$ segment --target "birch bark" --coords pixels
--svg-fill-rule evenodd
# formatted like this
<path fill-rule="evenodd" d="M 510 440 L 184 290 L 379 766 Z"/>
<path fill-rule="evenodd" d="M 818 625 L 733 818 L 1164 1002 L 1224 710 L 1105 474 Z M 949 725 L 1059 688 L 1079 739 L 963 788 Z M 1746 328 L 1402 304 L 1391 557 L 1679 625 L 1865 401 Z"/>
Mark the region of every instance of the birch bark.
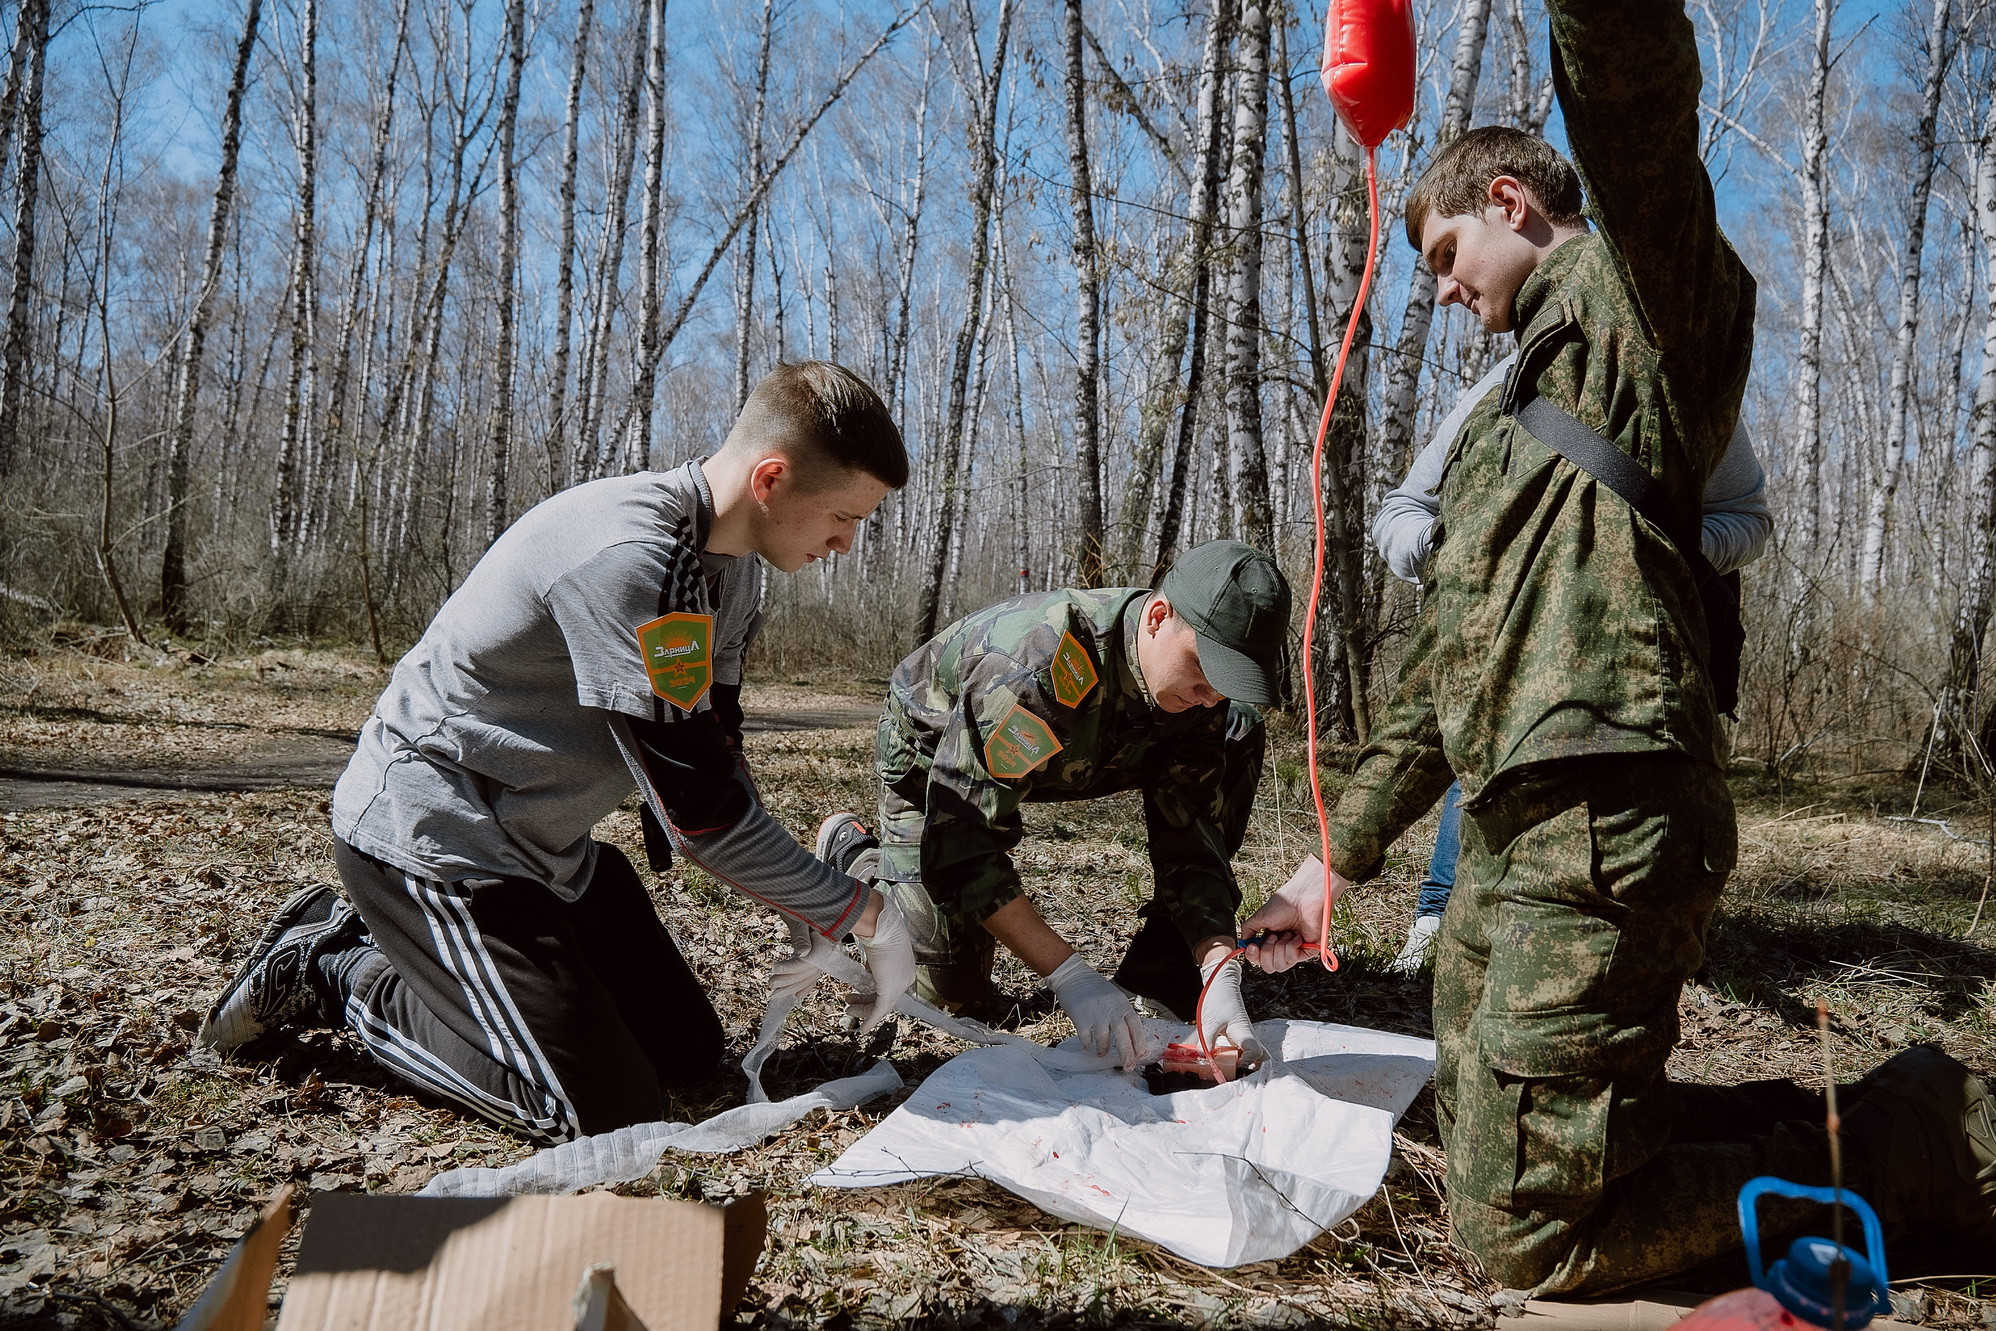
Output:
<path fill-rule="evenodd" d="M 958 331 L 952 357 L 939 470 L 941 494 L 931 546 L 928 574 L 921 590 L 915 633 L 916 644 L 930 639 L 937 629 L 955 531 L 954 514 L 961 483 L 957 473 L 964 452 L 968 384 L 978 332 L 982 323 L 982 303 L 990 257 L 991 222 L 998 169 L 996 118 L 1015 7 L 1012 0 L 1000 0 L 991 61 L 986 68 L 975 52 L 976 12 L 966 0 L 964 8 L 972 54 L 970 68 L 980 76 L 972 138 L 970 255 L 966 286 L 969 303 Z"/>
<path fill-rule="evenodd" d="M 1927 213 L 1936 161 L 1936 124 L 1944 75 L 1951 53 L 1949 39 L 1950 0 L 1935 0 L 1927 33 L 1927 57 L 1920 114 L 1914 133 L 1912 172 L 1906 199 L 1907 229 L 1899 266 L 1900 301 L 1888 392 L 1886 430 L 1879 473 L 1866 511 L 1860 567 L 1861 588 L 1868 600 L 1876 601 L 1885 568 L 1887 530 L 1902 472 L 1910 423 L 1911 382 L 1920 312 L 1919 303 Z"/>
<path fill-rule="evenodd" d="M 580 0 L 564 114 L 559 201 L 559 236 L 557 244 L 556 305 L 548 435 L 545 447 L 548 489 L 551 493 L 565 487 L 573 478 L 569 440 L 568 410 L 574 312 L 576 232 L 576 209 L 582 91 L 587 73 L 590 36 L 596 0 Z"/>
<path fill-rule="evenodd" d="M 19 21 L 28 30 L 31 51 L 20 106 L 21 132 L 20 165 L 16 175 L 12 285 L 3 347 L 0 351 L 0 478 L 10 474 L 18 452 L 28 376 L 30 372 L 29 316 L 34 297 L 37 210 L 44 136 L 43 90 L 50 31 L 50 0 L 25 0 Z"/>
<path fill-rule="evenodd" d="M 1190 303 L 1191 319 L 1189 357 L 1183 390 L 1183 401 L 1150 582 L 1154 587 L 1177 556 L 1187 500 L 1189 475 L 1197 436 L 1199 404 L 1203 388 L 1214 262 L 1211 252 L 1213 220 L 1217 211 L 1222 160 L 1229 156 L 1225 144 L 1229 119 L 1221 108 L 1233 23 L 1232 0 L 1212 0 L 1202 61 L 1199 117 L 1207 132 L 1201 148 L 1202 168 L 1188 244 L 1194 267 Z"/>
<path fill-rule="evenodd" d="M 1802 472 L 1800 551 L 1815 551 L 1823 519 L 1822 479 L 1823 453 L 1821 382 L 1822 378 L 1822 329 L 1825 273 L 1828 259 L 1828 210 L 1826 174 L 1828 140 L 1826 113 L 1827 86 L 1831 68 L 1830 39 L 1837 0 L 1814 0 L 1814 23 L 1810 80 L 1805 101 L 1801 182 L 1804 223 L 1802 294 L 1797 356 L 1796 437 Z"/>
<path fill-rule="evenodd" d="M 1238 535 L 1246 543 L 1265 552 L 1272 547 L 1272 526 L 1261 398 L 1263 177 L 1266 140 L 1270 14 L 1263 0 L 1246 0 L 1240 11 L 1239 65 L 1227 213 L 1229 247 L 1226 404 L 1230 479 Z"/>
<path fill-rule="evenodd" d="M 748 217 L 736 263 L 735 411 L 739 414 L 750 391 L 750 340 L 754 306 L 760 215 L 759 209 Z M 773 22 L 773 0 L 764 0 L 760 28 L 756 80 L 749 132 L 750 182 L 758 182 L 763 174 L 764 129 Z"/>
<path fill-rule="evenodd" d="M 185 634 L 190 627 L 187 600 L 187 553 L 193 424 L 207 333 L 232 218 L 241 134 L 243 100 L 260 21 L 262 0 L 248 0 L 221 123 L 221 156 L 201 271 L 175 371 L 173 413 L 168 431 L 166 526 L 160 585 L 162 611 L 170 632 Z"/>
<path fill-rule="evenodd" d="M 299 171 L 289 291 L 289 337 L 283 421 L 270 534 L 271 569 L 270 596 L 273 613 L 282 616 L 292 565 L 300 540 L 304 496 L 301 469 L 313 424 L 311 418 L 316 392 L 316 368 L 313 341 L 316 294 L 316 177 L 318 0 L 305 0 L 300 37 L 300 92 L 294 112 L 294 135 Z"/>
<path fill-rule="evenodd" d="M 517 314 L 520 213 L 518 180 L 517 129 L 522 73 L 526 57 L 524 0 L 508 0 L 505 12 L 506 75 L 498 125 L 500 239 L 496 378 L 490 434 L 490 457 L 485 509 L 485 545 L 495 542 L 510 522 L 510 465 L 514 428 L 516 363 L 518 351 Z"/>
<path fill-rule="evenodd" d="M 1100 452 L 1101 292 L 1092 202 L 1093 188 L 1088 149 L 1081 0 L 1065 0 L 1065 75 L 1066 125 L 1073 234 L 1072 257 L 1077 279 L 1077 357 L 1075 399 L 1076 464 L 1080 475 L 1078 576 L 1082 585 L 1092 587 L 1103 584 L 1105 560 Z"/>

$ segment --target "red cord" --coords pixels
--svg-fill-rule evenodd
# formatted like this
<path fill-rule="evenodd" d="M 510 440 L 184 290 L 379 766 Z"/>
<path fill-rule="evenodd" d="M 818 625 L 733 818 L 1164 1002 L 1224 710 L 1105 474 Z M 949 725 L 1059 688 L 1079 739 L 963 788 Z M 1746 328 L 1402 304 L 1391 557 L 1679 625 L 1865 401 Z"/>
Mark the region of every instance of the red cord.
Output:
<path fill-rule="evenodd" d="M 1368 193 L 1368 247 L 1361 282 L 1338 354 L 1313 451 L 1314 564 L 1311 592 L 1306 612 L 1303 648 L 1303 678 L 1306 704 L 1308 765 L 1320 837 L 1320 861 L 1326 868 L 1319 943 L 1304 944 L 1302 950 L 1316 952 L 1327 971 L 1338 971 L 1339 963 L 1329 938 L 1333 901 L 1328 873 L 1332 861 L 1328 819 L 1318 762 L 1314 658 L 1316 620 L 1324 580 L 1326 533 L 1323 480 L 1323 458 L 1334 408 L 1350 352 L 1369 293 L 1376 261 L 1380 222 L 1375 148 L 1366 148 L 1366 174 Z M 1193 1032 L 1200 1053 L 1218 1083 L 1226 1080 L 1204 1033 L 1203 1012 L 1207 995 L 1221 971 L 1247 950 L 1244 945 L 1231 950 L 1203 985 L 1196 1005 Z"/>
<path fill-rule="evenodd" d="M 1375 148 L 1366 148 L 1366 172 L 1369 206 L 1368 248 L 1361 282 L 1337 357 L 1334 374 L 1314 446 L 1312 467 L 1315 534 L 1313 582 L 1306 612 L 1303 646 L 1303 677 L 1306 703 L 1308 767 L 1320 834 L 1321 862 L 1326 871 L 1318 953 L 1327 971 L 1337 971 L 1339 962 L 1328 941 L 1333 900 L 1329 876 L 1332 860 L 1328 819 L 1318 763 L 1318 726 L 1314 663 L 1316 622 L 1324 578 L 1326 535 L 1323 477 L 1323 459 L 1329 429 L 1347 361 L 1369 293 L 1376 259 L 1380 223 Z"/>

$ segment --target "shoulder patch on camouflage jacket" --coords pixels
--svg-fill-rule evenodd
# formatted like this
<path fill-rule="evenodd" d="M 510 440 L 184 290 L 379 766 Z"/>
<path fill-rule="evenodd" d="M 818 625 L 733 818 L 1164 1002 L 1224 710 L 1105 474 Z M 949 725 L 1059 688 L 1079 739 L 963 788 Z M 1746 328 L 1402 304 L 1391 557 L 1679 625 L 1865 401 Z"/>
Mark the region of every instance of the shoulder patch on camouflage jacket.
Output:
<path fill-rule="evenodd" d="M 1064 748 L 1044 721 L 1021 705 L 1015 704 L 989 735 L 984 747 L 985 763 L 992 775 L 1006 779 L 1016 779 L 1026 776 Z"/>
<path fill-rule="evenodd" d="M 1099 681 L 1099 674 L 1087 651 L 1070 630 L 1064 633 L 1054 656 L 1051 667 L 1052 688 L 1057 701 L 1070 709 L 1078 707 Z"/>

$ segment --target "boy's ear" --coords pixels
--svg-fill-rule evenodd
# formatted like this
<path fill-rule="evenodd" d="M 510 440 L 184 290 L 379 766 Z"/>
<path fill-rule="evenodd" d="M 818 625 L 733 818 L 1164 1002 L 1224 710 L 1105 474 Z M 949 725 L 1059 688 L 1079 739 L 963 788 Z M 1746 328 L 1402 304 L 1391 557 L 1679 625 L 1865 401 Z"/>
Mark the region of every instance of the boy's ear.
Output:
<path fill-rule="evenodd" d="M 1508 175 L 1499 175 L 1492 180 L 1488 188 L 1488 197 L 1492 205 L 1502 209 L 1506 225 L 1513 231 L 1522 232 L 1528 224 L 1536 205 L 1527 187 L 1516 178 Z"/>
<path fill-rule="evenodd" d="M 752 496 L 757 505 L 766 504 L 778 480 L 793 470 L 788 460 L 779 455 L 772 454 L 763 458 L 755 464 L 749 475 L 749 484 Z"/>

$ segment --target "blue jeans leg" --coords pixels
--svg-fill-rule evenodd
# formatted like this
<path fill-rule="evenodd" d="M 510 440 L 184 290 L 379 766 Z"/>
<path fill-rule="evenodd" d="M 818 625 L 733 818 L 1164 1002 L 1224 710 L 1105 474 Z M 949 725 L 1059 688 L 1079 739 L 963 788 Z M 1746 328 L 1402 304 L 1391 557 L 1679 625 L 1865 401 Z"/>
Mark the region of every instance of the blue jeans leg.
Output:
<path fill-rule="evenodd" d="M 1442 915 L 1455 885 L 1456 865 L 1460 850 L 1460 808 L 1461 790 L 1459 782 L 1451 785 L 1444 797 L 1435 847 L 1417 900 L 1417 916 Z"/>

